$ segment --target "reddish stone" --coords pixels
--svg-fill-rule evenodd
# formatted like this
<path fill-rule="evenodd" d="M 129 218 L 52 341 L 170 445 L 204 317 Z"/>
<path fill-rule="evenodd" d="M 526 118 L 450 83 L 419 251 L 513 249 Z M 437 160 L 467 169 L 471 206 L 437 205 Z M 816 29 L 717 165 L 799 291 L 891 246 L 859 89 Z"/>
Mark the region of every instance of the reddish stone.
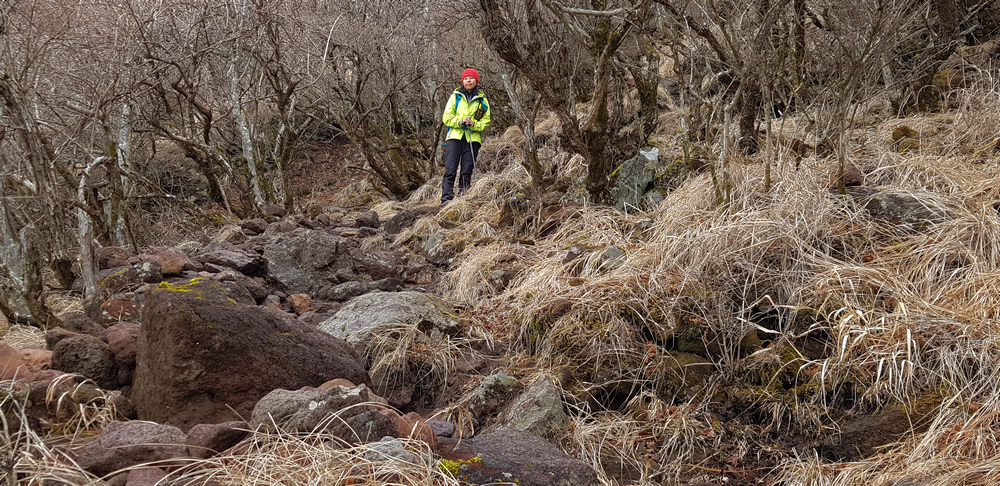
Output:
<path fill-rule="evenodd" d="M 114 299 L 105 301 L 102 305 L 102 319 L 105 324 L 112 325 L 123 321 L 138 322 L 141 317 L 141 305 L 132 300 Z"/>
<path fill-rule="evenodd" d="M 316 308 L 310 296 L 306 294 L 293 294 L 288 296 L 288 301 L 297 315 L 301 315 L 306 312 L 315 310 Z"/>
<path fill-rule="evenodd" d="M 410 412 L 399 418 L 396 423 L 398 437 L 408 437 L 414 439 L 420 440 L 428 444 L 432 450 L 436 450 L 436 436 L 432 428 L 421 415 L 415 412 Z"/>

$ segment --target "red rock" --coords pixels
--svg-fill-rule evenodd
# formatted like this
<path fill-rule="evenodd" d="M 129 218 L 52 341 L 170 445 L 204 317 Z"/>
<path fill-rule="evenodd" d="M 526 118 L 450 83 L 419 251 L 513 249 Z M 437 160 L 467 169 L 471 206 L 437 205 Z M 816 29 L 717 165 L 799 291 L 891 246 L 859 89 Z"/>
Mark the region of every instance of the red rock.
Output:
<path fill-rule="evenodd" d="M 290 294 L 287 299 L 293 309 L 297 315 L 301 315 L 308 311 L 312 311 L 316 309 L 311 297 L 308 294 Z"/>
<path fill-rule="evenodd" d="M 159 263 L 163 275 L 179 275 L 185 270 L 192 270 L 199 267 L 189 256 L 179 249 L 166 247 L 164 248 L 153 248 L 149 249 L 144 253 L 139 255 L 139 258 L 145 261 L 151 261 Z"/>
<path fill-rule="evenodd" d="M 140 419 L 170 424 L 187 430 L 198 424 L 227 422 L 249 416 L 258 401 L 273 390 L 312 386 L 337 378 L 344 378 L 356 383 L 371 383 L 352 346 L 345 342 L 294 319 L 283 318 L 255 305 L 240 303 L 238 293 L 225 287 L 225 283 L 196 280 L 184 285 L 156 287 L 146 298 L 137 355 L 132 397 Z"/>
<path fill-rule="evenodd" d="M 408 437 L 414 439 L 420 440 L 428 444 L 432 450 L 436 450 L 436 435 L 431 427 L 422 416 L 415 412 L 409 412 L 398 419 L 396 424 L 398 437 Z"/>

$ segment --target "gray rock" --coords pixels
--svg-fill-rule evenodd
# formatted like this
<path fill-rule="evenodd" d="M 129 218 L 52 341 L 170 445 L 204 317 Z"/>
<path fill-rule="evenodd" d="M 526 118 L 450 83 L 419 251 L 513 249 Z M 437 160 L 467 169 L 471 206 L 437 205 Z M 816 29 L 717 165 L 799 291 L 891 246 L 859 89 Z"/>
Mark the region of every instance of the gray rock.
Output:
<path fill-rule="evenodd" d="M 431 427 L 433 431 L 436 436 L 445 437 L 453 437 L 456 427 L 453 423 L 445 421 L 431 419 L 426 421 Z"/>
<path fill-rule="evenodd" d="M 499 411 L 504 408 L 517 393 L 519 385 L 516 378 L 505 374 L 496 374 L 485 377 L 480 384 L 471 394 L 467 407 L 470 413 L 475 417 L 478 422 L 484 422 L 495 419 Z"/>
<path fill-rule="evenodd" d="M 359 228 L 362 227 L 379 228 L 381 225 L 378 213 L 374 211 L 368 211 L 361 214 L 356 217 L 355 220 Z"/>
<path fill-rule="evenodd" d="M 356 297 L 349 301 L 332 317 L 319 325 L 319 329 L 354 345 L 360 354 L 364 354 L 371 337 L 379 328 L 397 325 L 401 323 L 416 323 L 421 330 L 428 334 L 433 330 L 451 335 L 459 331 L 459 323 L 453 319 L 453 308 L 441 298 L 428 294 L 411 291 L 403 292 L 374 292 Z"/>
<path fill-rule="evenodd" d="M 438 452 L 442 459 L 462 465 L 455 475 L 461 477 L 463 482 L 471 484 L 488 484 L 501 483 L 540 486 L 596 486 L 600 484 L 596 471 L 584 462 L 570 457 L 549 442 L 525 432 L 513 430 L 498 430 L 458 442 L 451 439 L 441 439 Z"/>
<path fill-rule="evenodd" d="M 252 426 L 276 427 L 282 431 L 308 433 L 319 430 L 325 430 L 350 442 L 366 442 L 370 440 L 377 440 L 386 435 L 393 435 L 394 429 L 382 431 L 382 435 L 374 437 L 363 427 L 353 427 L 345 428 L 345 424 L 352 424 L 352 418 L 373 410 L 365 406 L 357 406 L 363 403 L 378 403 L 380 399 L 363 384 L 352 388 L 335 386 L 325 390 L 304 390 L 292 391 L 281 389 L 275 390 L 263 397 L 254 407 L 250 420 Z M 361 423 L 372 418 L 365 416 Z"/>
<path fill-rule="evenodd" d="M 353 262 L 349 254 L 345 238 L 320 231 L 298 229 L 291 233 L 277 237 L 269 244 L 265 246 L 264 255 L 267 261 L 268 274 L 275 284 L 289 293 L 303 293 L 311 295 L 314 299 L 331 300 L 331 291 L 336 284 L 341 282 L 338 276 L 338 270 L 350 272 L 353 268 Z"/>
<path fill-rule="evenodd" d="M 375 462 L 398 461 L 413 464 L 423 464 L 421 458 L 416 454 L 407 450 L 404 443 L 397 438 L 393 437 L 384 437 L 378 442 L 370 443 L 365 453 L 366 460 Z"/>
<path fill-rule="evenodd" d="M 448 264 L 455 255 L 455 250 L 445 245 L 444 235 L 440 233 L 432 233 L 427 237 L 422 246 L 425 258 L 431 263 L 440 264 Z"/>
<path fill-rule="evenodd" d="M 239 247 L 233 247 L 229 248 L 224 248 L 208 249 L 194 256 L 194 260 L 201 263 L 221 266 L 231 268 L 249 276 L 265 276 L 267 268 L 267 263 L 264 257 L 253 251 L 243 249 Z"/>
<path fill-rule="evenodd" d="M 623 163 L 618 172 L 616 181 L 612 189 L 612 196 L 615 202 L 614 204 L 617 209 L 627 212 L 633 212 L 644 209 L 644 200 L 647 194 L 655 189 L 657 184 L 655 166 L 659 155 L 657 149 L 653 148 L 645 151 L 640 151 L 639 155 Z"/>
<path fill-rule="evenodd" d="M 868 187 L 854 187 L 848 189 L 847 193 L 858 203 L 863 205 L 868 213 L 874 218 L 897 224 L 924 225 L 944 222 L 952 217 L 946 205 L 936 196 L 928 193 L 920 194 L 913 192 L 894 192 Z"/>
<path fill-rule="evenodd" d="M 499 426 L 527 432 L 551 440 L 557 439 L 566 429 L 571 422 L 563 407 L 562 392 L 551 376 L 541 375 L 534 380 L 522 394 L 515 399 L 508 408 L 501 421 Z"/>

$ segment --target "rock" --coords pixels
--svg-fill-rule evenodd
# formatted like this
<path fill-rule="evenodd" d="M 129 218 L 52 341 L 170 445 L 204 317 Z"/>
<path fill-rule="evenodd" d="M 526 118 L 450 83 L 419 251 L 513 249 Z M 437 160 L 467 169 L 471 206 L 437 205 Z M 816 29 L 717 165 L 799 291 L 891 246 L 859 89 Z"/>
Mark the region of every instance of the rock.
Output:
<path fill-rule="evenodd" d="M 280 389 L 272 392 L 263 398 L 256 406 L 251 416 L 251 424 L 256 427 L 277 428 L 287 432 L 309 433 L 318 430 L 352 444 L 366 443 L 396 434 L 396 424 L 394 418 L 374 407 L 357 405 L 373 401 L 377 397 L 364 384 L 350 389 L 339 387 L 322 390 L 306 390 L 292 391 Z"/>
<path fill-rule="evenodd" d="M 223 266 L 237 270 L 244 275 L 262 277 L 266 275 L 268 265 L 265 257 L 253 251 L 243 249 L 236 246 L 231 246 L 227 248 L 206 249 L 194 256 L 195 261 L 206 264 L 211 264 Z"/>
<path fill-rule="evenodd" d="M 447 244 L 443 233 L 437 232 L 429 235 L 422 245 L 423 253 L 428 262 L 440 265 L 449 264 L 459 250 L 451 245 Z"/>
<path fill-rule="evenodd" d="M 197 424 L 188 431 L 186 443 L 189 447 L 189 456 L 197 458 L 208 458 L 228 449 L 249 436 L 249 424 L 243 421 L 235 421 L 219 424 Z"/>
<path fill-rule="evenodd" d="M 396 438 L 392 437 L 383 437 L 380 441 L 371 443 L 365 452 L 365 457 L 368 461 L 377 462 L 397 461 L 420 465 L 425 465 L 418 455 L 408 450 L 403 442 Z"/>
<path fill-rule="evenodd" d="M 103 333 L 104 339 L 113 355 L 118 370 L 117 379 L 120 386 L 132 385 L 136 362 L 139 337 L 141 333 L 141 325 L 132 323 L 120 323 L 109 328 Z"/>
<path fill-rule="evenodd" d="M 348 281 L 330 288 L 326 295 L 329 300 L 338 301 L 345 301 L 364 294 L 370 291 L 371 287 L 370 285 L 363 282 L 353 281 Z"/>
<path fill-rule="evenodd" d="M 105 270 L 113 268 L 122 267 L 129 265 L 129 259 L 135 256 L 130 248 L 120 247 L 99 247 L 95 249 L 95 256 L 97 260 L 99 270 Z"/>
<path fill-rule="evenodd" d="M 118 388 L 117 371 L 114 356 L 108 345 L 96 337 L 88 335 L 76 335 L 60 340 L 52 350 L 52 368 L 69 373 L 77 373 L 93 381 L 100 387 L 104 389 L 114 389 Z"/>
<path fill-rule="evenodd" d="M 398 418 L 396 425 L 396 437 L 409 438 L 420 440 L 426 443 L 433 451 L 436 447 L 436 435 L 433 429 L 422 416 L 415 412 L 410 412 Z"/>
<path fill-rule="evenodd" d="M 404 210 L 398 212 L 385 223 L 383 228 L 386 233 L 390 235 L 395 235 L 412 226 L 420 216 L 412 211 Z"/>
<path fill-rule="evenodd" d="M 185 253 L 179 249 L 166 247 L 153 247 L 138 255 L 141 260 L 158 263 L 163 275 L 178 275 L 187 270 L 200 270 L 200 266 L 195 262 Z"/>
<path fill-rule="evenodd" d="M 450 422 L 439 420 L 431 420 L 427 420 L 427 421 L 436 436 L 449 438 L 453 436 L 456 430 L 456 426 Z"/>
<path fill-rule="evenodd" d="M 79 466 L 94 474 L 102 476 L 117 470 L 145 463 L 189 457 L 185 434 L 176 427 L 147 422 L 136 421 L 120 422 L 116 421 L 109 423 L 97 438 L 69 452 Z"/>
<path fill-rule="evenodd" d="M 141 304 L 134 299 L 113 298 L 106 300 L 102 303 L 102 314 L 101 316 L 103 325 L 112 325 L 123 321 L 138 322 L 141 318 Z"/>
<path fill-rule="evenodd" d="M 357 227 L 361 228 L 362 227 L 379 228 L 381 225 L 378 213 L 370 210 L 357 216 L 355 219 Z"/>
<path fill-rule="evenodd" d="M 937 195 L 929 193 L 901 192 L 897 191 L 892 192 L 868 187 L 853 187 L 848 189 L 847 194 L 856 202 L 863 205 L 871 217 L 891 223 L 916 225 L 941 223 L 951 218 L 951 214 L 945 205 L 939 201 Z"/>
<path fill-rule="evenodd" d="M 621 266 L 625 262 L 626 254 L 624 250 L 618 246 L 610 246 L 605 251 L 601 257 L 597 267 L 601 270 L 606 271 L 613 270 Z"/>
<path fill-rule="evenodd" d="M 284 319 L 256 306 L 240 304 L 231 297 L 232 291 L 219 283 L 195 280 L 185 285 L 176 286 L 161 284 L 147 297 L 139 342 L 133 392 L 139 418 L 174 425 L 186 430 L 196 424 L 226 422 L 250 415 L 257 402 L 271 391 L 279 388 L 296 389 L 306 386 L 315 386 L 335 378 L 344 378 L 357 383 L 368 383 L 369 379 L 352 347 L 343 341 L 293 319 Z"/>
<path fill-rule="evenodd" d="M 354 345 L 359 354 L 363 354 L 373 334 L 381 327 L 394 326 L 402 322 L 419 322 L 418 327 L 426 333 L 433 329 L 448 335 L 457 333 L 460 326 L 452 317 L 453 309 L 446 301 L 433 295 L 411 291 L 402 292 L 373 292 L 353 298 L 347 303 L 332 317 L 319 325 L 319 329 Z"/>
<path fill-rule="evenodd" d="M 323 300 L 331 300 L 330 295 L 333 287 L 342 281 L 337 277 L 338 270 L 351 270 L 354 262 L 347 253 L 346 241 L 343 237 L 331 235 L 324 232 L 299 229 L 292 233 L 274 238 L 271 243 L 265 246 L 264 255 L 267 261 L 269 276 L 278 287 L 291 293 L 304 293 Z"/>
<path fill-rule="evenodd" d="M 516 394 L 518 387 L 518 382 L 516 378 L 505 374 L 494 374 L 486 377 L 472 393 L 468 403 L 467 408 L 476 420 L 481 423 L 496 418 L 500 410 L 505 407 Z"/>
<path fill-rule="evenodd" d="M 281 312 L 285 310 L 280 298 L 276 295 L 268 295 L 263 301 L 261 305 L 269 309 Z"/>
<path fill-rule="evenodd" d="M 367 275 L 373 280 L 377 280 L 399 276 L 401 272 L 401 266 L 400 262 L 396 261 L 396 254 L 392 252 L 375 250 L 366 250 L 355 249 L 348 251 L 353 263 L 353 269 L 356 273 Z"/>
<path fill-rule="evenodd" d="M 659 154 L 658 149 L 654 148 L 644 151 L 640 150 L 640 155 L 623 163 L 617 172 L 617 177 L 611 191 L 615 208 L 628 213 L 643 210 L 647 193 L 656 189 L 657 182 L 655 168 L 655 164 L 658 160 Z"/>
<path fill-rule="evenodd" d="M 73 336 L 77 336 L 81 334 L 59 327 L 55 327 L 46 331 L 44 335 L 46 349 L 52 350 L 61 340 Z"/>
<path fill-rule="evenodd" d="M 306 312 L 315 310 L 315 305 L 314 305 L 311 297 L 307 294 L 291 294 L 287 299 L 295 313 L 300 316 Z"/>
<path fill-rule="evenodd" d="M 130 470 L 127 474 L 127 480 L 124 486 L 156 486 L 162 484 L 161 480 L 165 478 L 168 474 L 163 469 L 151 466 L 148 466 Z"/>
<path fill-rule="evenodd" d="M 25 348 L 20 350 L 21 356 L 21 368 L 25 371 L 24 378 L 31 378 L 36 379 L 42 371 L 51 370 L 52 351 L 32 348 Z"/>
<path fill-rule="evenodd" d="M 440 465 L 460 481 L 471 484 L 511 483 L 535 486 L 596 486 L 601 484 L 595 470 L 582 461 L 571 458 L 549 442 L 525 432 L 512 430 L 498 430 L 458 442 L 450 439 L 443 439 L 438 451 L 441 457 Z"/>
<path fill-rule="evenodd" d="M 266 230 L 269 223 L 265 219 L 261 218 L 257 218 L 255 219 L 245 220 L 240 222 L 240 227 L 245 230 L 248 230 L 252 232 L 257 235 L 263 234 Z"/>
<path fill-rule="evenodd" d="M 63 320 L 63 328 L 74 333 L 91 335 L 96 336 L 105 329 L 104 327 L 94 321 L 81 312 L 73 312 L 66 315 Z"/>
<path fill-rule="evenodd" d="M 525 391 L 510 404 L 500 421 L 500 427 L 523 431 L 553 441 L 558 440 L 571 422 L 563 407 L 562 391 L 556 384 L 554 378 L 548 375 L 540 375 L 529 385 Z"/>
<path fill-rule="evenodd" d="M 12 395 L 24 404 L 23 416 L 7 416 L 8 421 L 14 419 L 16 423 L 10 423 L 9 430 L 16 430 L 25 425 L 33 431 L 45 435 L 54 423 L 64 423 L 79 412 L 82 406 L 90 410 L 101 409 L 108 406 L 107 395 L 91 382 L 78 383 L 77 378 L 54 370 L 46 370 L 36 374 L 26 386 L 26 388 L 15 391 Z M 26 419 L 26 424 L 21 424 L 21 418 Z"/>
<path fill-rule="evenodd" d="M 265 219 L 269 217 L 280 218 L 284 217 L 287 213 L 284 207 L 280 205 L 271 203 L 267 203 L 260 206 L 260 211 L 262 215 Z"/>
<path fill-rule="evenodd" d="M 159 283 L 162 279 L 161 269 L 158 263 L 152 262 L 145 262 L 140 264 L 118 267 L 100 272 L 100 287 L 110 294 L 135 290 L 149 283 Z M 73 290 L 82 292 L 85 288 L 82 279 L 77 279 L 73 285 Z"/>

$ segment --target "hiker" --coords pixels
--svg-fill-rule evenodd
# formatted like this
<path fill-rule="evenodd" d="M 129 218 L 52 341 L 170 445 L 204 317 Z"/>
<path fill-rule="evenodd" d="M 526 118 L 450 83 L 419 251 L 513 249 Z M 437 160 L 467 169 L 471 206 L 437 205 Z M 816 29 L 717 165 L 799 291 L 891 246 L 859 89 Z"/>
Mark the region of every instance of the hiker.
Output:
<path fill-rule="evenodd" d="M 454 197 L 454 185 L 457 172 L 459 196 L 470 187 L 472 174 L 481 143 L 481 133 L 489 127 L 491 117 L 489 105 L 485 95 L 479 87 L 479 73 L 474 69 L 468 68 L 461 75 L 461 88 L 456 89 L 445 106 L 442 121 L 449 129 L 446 137 L 445 170 L 443 178 L 441 204 L 446 206 Z"/>

